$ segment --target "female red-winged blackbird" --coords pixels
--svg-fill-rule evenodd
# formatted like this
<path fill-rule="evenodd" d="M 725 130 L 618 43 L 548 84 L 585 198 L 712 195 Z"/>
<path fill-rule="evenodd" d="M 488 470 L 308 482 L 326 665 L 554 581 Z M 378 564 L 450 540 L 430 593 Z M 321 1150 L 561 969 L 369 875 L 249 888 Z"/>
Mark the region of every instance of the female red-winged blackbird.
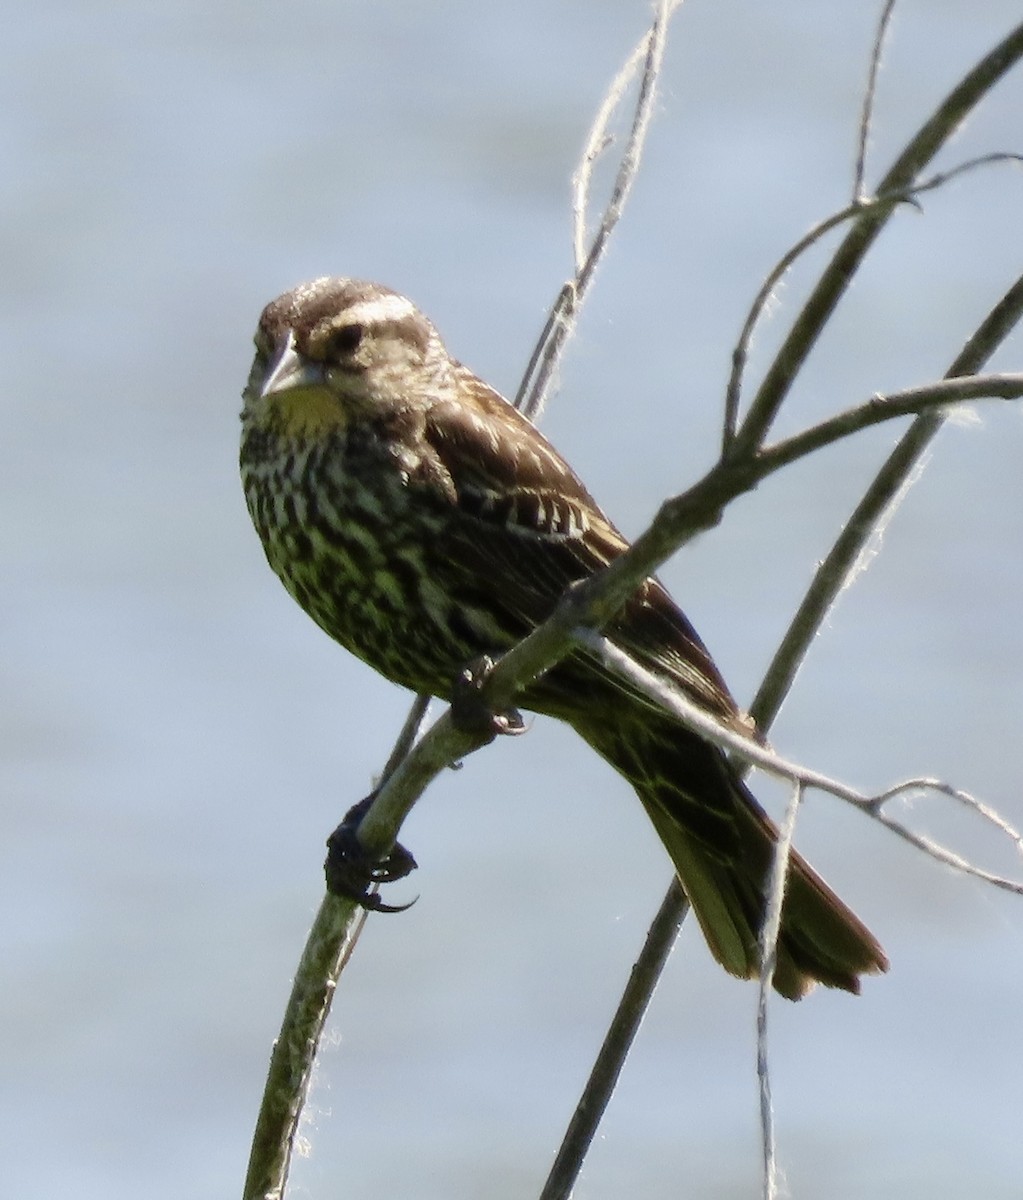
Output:
<path fill-rule="evenodd" d="M 271 566 L 295 599 L 328 634 L 395 683 L 448 699 L 461 668 L 484 655 L 502 653 L 549 615 L 570 583 L 589 576 L 622 552 L 627 544 L 558 453 L 522 415 L 447 352 L 433 325 L 405 297 L 373 283 L 326 277 L 287 292 L 265 308 L 255 337 L 256 354 L 244 396 L 241 468 L 248 507 Z M 575 651 L 519 697 L 524 707 L 565 720 L 633 785 L 675 865 L 714 957 L 732 974 L 749 978 L 758 971 L 758 934 L 764 910 L 763 888 L 777 831 L 722 754 L 582 651 Z M 876 939 L 801 858 L 793 854 L 783 910 L 775 988 L 796 999 L 818 982 L 856 992 L 860 974 L 886 970 L 888 962 Z M 745 730 L 744 718 L 700 639 L 662 586 L 650 578 L 604 632 L 620 648 L 727 724 Z"/>

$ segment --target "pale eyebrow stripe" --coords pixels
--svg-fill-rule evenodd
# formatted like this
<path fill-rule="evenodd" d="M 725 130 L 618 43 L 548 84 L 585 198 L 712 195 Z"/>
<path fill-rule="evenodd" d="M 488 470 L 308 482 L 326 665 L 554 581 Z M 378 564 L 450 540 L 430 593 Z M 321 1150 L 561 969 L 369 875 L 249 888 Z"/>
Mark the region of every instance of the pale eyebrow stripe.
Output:
<path fill-rule="evenodd" d="M 346 320 L 366 325 L 373 325 L 400 320 L 415 313 L 415 308 L 411 301 L 399 294 L 391 293 L 358 302 L 347 307 L 345 311 Z"/>

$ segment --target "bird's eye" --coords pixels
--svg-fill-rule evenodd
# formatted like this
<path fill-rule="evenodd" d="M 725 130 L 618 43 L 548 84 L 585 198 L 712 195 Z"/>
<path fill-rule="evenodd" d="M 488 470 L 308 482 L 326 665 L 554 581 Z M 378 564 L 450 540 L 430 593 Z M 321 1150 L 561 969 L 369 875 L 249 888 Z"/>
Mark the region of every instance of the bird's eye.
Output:
<path fill-rule="evenodd" d="M 337 361 L 345 359 L 358 349 L 364 335 L 364 327 L 360 324 L 354 323 L 339 327 L 331 333 L 326 346 L 326 359 Z"/>

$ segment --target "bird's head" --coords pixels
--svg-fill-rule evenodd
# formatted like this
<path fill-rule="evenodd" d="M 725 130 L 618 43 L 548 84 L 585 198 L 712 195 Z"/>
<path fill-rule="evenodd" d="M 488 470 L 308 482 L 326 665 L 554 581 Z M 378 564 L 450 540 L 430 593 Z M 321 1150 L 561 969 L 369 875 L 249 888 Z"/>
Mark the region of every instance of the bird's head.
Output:
<path fill-rule="evenodd" d="M 272 424 L 288 434 L 309 436 L 341 429 L 355 421 L 386 417 L 421 404 L 442 392 L 449 382 L 450 360 L 434 325 L 405 297 L 375 283 L 326 276 L 286 292 L 264 308 L 255 336 L 256 353 L 244 393 L 243 420 Z"/>

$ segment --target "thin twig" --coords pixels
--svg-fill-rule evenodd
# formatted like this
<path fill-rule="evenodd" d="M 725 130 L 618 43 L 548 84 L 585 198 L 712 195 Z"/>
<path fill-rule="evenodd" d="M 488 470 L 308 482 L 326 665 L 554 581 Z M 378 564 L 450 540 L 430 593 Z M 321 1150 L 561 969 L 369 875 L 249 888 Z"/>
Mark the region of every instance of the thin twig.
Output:
<path fill-rule="evenodd" d="M 828 555 L 822 562 L 771 663 L 749 710 L 760 728 L 768 728 L 779 711 L 811 643 L 835 601 L 857 569 L 866 546 L 874 539 L 881 524 L 886 522 L 912 480 L 926 450 L 946 419 L 946 411 L 935 408 L 918 416 L 887 459 L 857 505 Z M 981 368 L 1018 323 L 1023 312 L 1023 278 L 1022 274 L 989 312 L 950 365 L 945 378 L 967 377 Z"/>
<path fill-rule="evenodd" d="M 576 270 L 576 290 L 579 297 L 587 290 L 595 271 L 605 252 L 611 236 L 622 215 L 638 171 L 654 109 L 657 85 L 661 76 L 668 25 L 671 18 L 681 5 L 682 0 L 660 0 L 654 22 L 646 38 L 644 67 L 630 131 L 615 178 L 610 198 L 596 229 L 589 250 Z M 630 79 L 636 70 L 631 57 L 623 72 Z M 581 198 L 581 219 L 585 221 L 586 193 Z M 582 237 L 576 237 L 576 245 L 580 244 Z"/>
<path fill-rule="evenodd" d="M 899 192 L 872 197 L 858 197 L 849 205 L 817 223 L 783 255 L 769 272 L 751 305 L 732 354 L 732 365 L 726 389 L 723 417 L 722 457 L 730 456 L 737 429 L 742 385 L 754 333 L 765 314 L 772 295 L 796 261 L 834 229 L 873 210 L 892 209 L 902 204 L 919 205 L 919 196 L 944 186 L 963 174 L 984 166 L 1002 163 L 1023 163 L 1023 155 L 1009 152 L 997 152 L 976 157 L 933 175 Z"/>
<path fill-rule="evenodd" d="M 787 251 L 769 273 L 755 297 L 745 320 L 732 356 L 732 365 L 725 396 L 722 442 L 722 457 L 729 453 L 736 434 L 742 384 L 754 332 L 779 284 L 795 262 L 830 231 L 878 202 L 857 199 L 845 208 L 829 216 L 815 225 Z M 900 201 L 900 197 L 888 202 L 894 205 Z"/>
<path fill-rule="evenodd" d="M 1018 399 L 1023 396 L 1023 373 L 998 373 L 989 375 L 956 376 L 886 394 L 877 393 L 865 403 L 839 413 L 806 430 L 767 447 L 757 457 L 758 468 L 766 474 L 863 430 L 886 421 L 910 415 L 918 415 L 954 404 L 980 399 Z"/>
<path fill-rule="evenodd" d="M 986 166 L 1004 164 L 1023 165 L 1023 153 L 1000 151 L 983 154 L 964 161 L 954 166 L 927 177 L 907 191 L 907 201 L 916 204 L 919 196 L 941 187 L 962 175 Z"/>
<path fill-rule="evenodd" d="M 422 731 L 433 697 L 428 694 L 423 693 L 416 695 L 386 763 L 377 782 L 378 787 L 388 781 L 411 751 Z"/>
<path fill-rule="evenodd" d="M 757 1075 L 759 1080 L 764 1200 L 775 1200 L 777 1193 L 777 1159 L 767 1042 L 769 1002 L 777 958 L 778 939 L 780 934 L 784 893 L 796 820 L 803 793 L 802 783 L 795 781 L 791 789 L 789 802 L 779 829 L 778 838 L 766 887 L 767 905 L 759 939 L 761 962 L 757 1011 Z"/>
<path fill-rule="evenodd" d="M 1023 836 L 1008 822 L 993 810 L 947 782 L 920 777 L 901 782 L 880 793 L 868 794 L 828 775 L 784 757 L 762 743 L 743 736 L 734 729 L 719 724 L 715 718 L 676 689 L 671 683 L 643 667 L 606 638 L 586 628 L 575 631 L 578 643 L 599 658 L 601 663 L 707 741 L 767 773 L 804 789 L 811 788 L 837 797 L 894 830 L 918 847 L 945 864 L 1004 889 L 1023 895 L 1023 883 L 978 868 L 947 848 L 910 830 L 885 812 L 884 806 L 894 797 L 910 790 L 931 790 L 952 796 L 975 812 L 1012 840 L 1017 850 L 1023 850 Z"/>
<path fill-rule="evenodd" d="M 945 864 L 997 887 L 1018 894 L 1023 894 L 1023 886 L 978 867 L 924 835 L 918 834 L 884 811 L 884 807 L 893 799 L 908 792 L 927 791 L 945 795 L 976 814 L 1012 841 L 1018 853 L 1023 857 L 1023 835 L 997 811 L 966 792 L 943 781 L 925 777 L 905 781 L 874 798 L 871 805 L 878 820 L 908 841 Z"/>
<path fill-rule="evenodd" d="M 873 807 L 881 809 L 895 799 L 908 793 L 923 791 L 944 795 L 976 815 L 1013 841 L 1018 852 L 1023 856 L 1023 834 L 996 810 L 968 793 L 945 782 L 931 777 L 922 777 L 907 780 L 880 793 L 874 798 Z"/>
<path fill-rule="evenodd" d="M 761 444 L 793 382 L 871 245 L 884 227 L 893 210 L 888 206 L 869 207 L 857 218 L 801 310 L 766 373 L 732 445 L 732 453 L 738 456 Z M 1023 24 L 1019 25 L 971 70 L 948 95 L 915 134 L 880 183 L 876 192 L 881 196 L 898 194 L 913 186 L 914 180 L 981 100 L 1023 56 Z"/>
<path fill-rule="evenodd" d="M 541 360 L 548 379 L 553 372 L 559 348 L 563 346 L 571 330 L 576 297 L 576 281 L 572 280 L 564 284 L 551 308 L 542 331 L 532 351 L 513 404 L 534 422 L 539 418 L 543 396 L 538 401 Z"/>
<path fill-rule="evenodd" d="M 870 59 L 867 84 L 864 93 L 864 100 L 858 134 L 858 143 L 854 178 L 853 197 L 854 203 L 866 199 L 865 190 L 866 161 L 874 107 L 876 98 L 877 83 L 883 48 L 896 0 L 886 0 L 878 24 Z"/>
<path fill-rule="evenodd" d="M 641 62 L 648 56 L 651 42 L 650 30 L 639 41 L 613 80 L 602 101 L 586 140 L 579 166 L 572 180 L 572 216 L 575 279 L 579 277 L 592 250 L 586 248 L 586 224 L 593 170 L 602 155 L 613 143 L 613 137 L 607 130 Z"/>
<path fill-rule="evenodd" d="M 591 1144 L 600 1117 L 606 1109 L 657 982 L 676 939 L 689 905 L 676 876 L 673 881 L 648 931 L 644 947 L 631 974 L 540 1196 L 540 1200 L 567 1200 L 575 1183 L 581 1163 Z"/>
<path fill-rule="evenodd" d="M 532 421 L 539 416 L 563 349 L 574 328 L 581 306 L 613 232 L 621 217 L 639 167 L 653 110 L 657 83 L 660 77 L 668 22 L 683 0 L 661 0 L 653 25 L 627 59 L 610 86 L 587 140 L 582 160 L 573 184 L 573 250 L 575 262 L 574 276 L 562 285 L 513 402 Z M 630 132 L 620 160 L 611 194 L 585 252 L 585 227 L 593 165 L 610 142 L 606 130 L 642 60 L 644 65 Z"/>

